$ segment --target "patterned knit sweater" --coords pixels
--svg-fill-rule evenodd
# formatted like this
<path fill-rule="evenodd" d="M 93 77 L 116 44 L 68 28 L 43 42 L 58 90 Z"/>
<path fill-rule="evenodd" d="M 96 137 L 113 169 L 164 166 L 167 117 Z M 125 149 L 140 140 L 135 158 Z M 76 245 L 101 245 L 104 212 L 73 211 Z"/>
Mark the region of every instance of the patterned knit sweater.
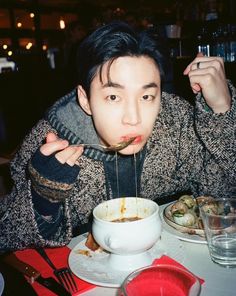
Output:
<path fill-rule="evenodd" d="M 191 190 L 194 195 L 210 194 L 214 196 L 231 196 L 236 189 L 236 90 L 229 82 L 229 86 L 232 96 L 232 108 L 224 114 L 214 114 L 207 107 L 201 95 L 197 95 L 195 107 L 191 106 L 188 102 L 177 96 L 162 92 L 161 110 L 155 123 L 153 131 L 147 143 L 145 158 L 142 171 L 140 185 L 140 197 L 148 198 L 163 201 L 167 197 L 181 191 Z M 15 184 L 11 193 L 1 200 L 0 209 L 0 251 L 20 249 L 32 246 L 59 246 L 67 244 L 72 239 L 72 229 L 78 227 L 81 222 L 86 223 L 94 207 L 103 201 L 112 198 L 112 193 L 106 185 L 106 176 L 103 165 L 104 161 L 114 161 L 114 155 L 103 152 L 92 148 L 86 149 L 80 159 L 80 167 L 78 176 L 63 200 L 63 218 L 57 230 L 52 239 L 48 240 L 41 235 L 36 222 L 31 190 L 31 180 L 28 173 L 28 167 L 35 152 L 43 143 L 48 132 L 53 131 L 57 133 L 59 137 L 66 139 L 71 143 L 92 142 L 98 141 L 91 119 L 82 111 L 77 103 L 76 91 L 72 91 L 54 104 L 45 118 L 39 121 L 26 137 L 11 164 L 11 173 Z M 55 188 L 61 184 L 52 184 Z"/>

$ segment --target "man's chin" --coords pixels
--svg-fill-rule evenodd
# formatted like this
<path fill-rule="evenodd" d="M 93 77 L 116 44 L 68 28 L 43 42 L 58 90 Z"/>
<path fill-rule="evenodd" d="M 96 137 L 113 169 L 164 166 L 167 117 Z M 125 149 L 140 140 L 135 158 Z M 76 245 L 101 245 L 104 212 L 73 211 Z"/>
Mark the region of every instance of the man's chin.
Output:
<path fill-rule="evenodd" d="M 129 146 L 119 151 L 119 154 L 124 155 L 132 155 L 136 154 L 142 150 L 143 146 L 141 145 L 129 145 Z"/>

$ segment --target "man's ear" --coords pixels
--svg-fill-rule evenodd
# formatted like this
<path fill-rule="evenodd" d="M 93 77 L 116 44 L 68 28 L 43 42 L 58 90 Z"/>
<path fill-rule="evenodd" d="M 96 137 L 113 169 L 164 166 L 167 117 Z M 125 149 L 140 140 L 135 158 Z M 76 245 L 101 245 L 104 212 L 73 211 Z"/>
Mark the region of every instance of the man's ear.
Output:
<path fill-rule="evenodd" d="M 77 89 L 78 99 L 79 103 L 81 107 L 88 115 L 92 115 L 91 109 L 90 107 L 89 100 L 85 91 L 81 85 L 79 85 Z"/>

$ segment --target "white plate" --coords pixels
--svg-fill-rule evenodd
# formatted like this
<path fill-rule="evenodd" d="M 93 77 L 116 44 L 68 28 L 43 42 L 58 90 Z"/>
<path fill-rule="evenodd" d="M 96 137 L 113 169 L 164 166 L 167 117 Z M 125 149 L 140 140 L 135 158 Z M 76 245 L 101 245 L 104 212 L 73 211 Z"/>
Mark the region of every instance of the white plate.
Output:
<path fill-rule="evenodd" d="M 161 216 L 163 227 L 167 232 L 171 234 L 175 237 L 181 240 L 186 241 L 193 243 L 203 244 L 207 244 L 206 238 L 199 235 L 195 234 L 190 234 L 182 232 L 179 230 L 173 227 L 166 223 L 166 222 L 163 216 L 163 213 L 166 208 L 164 208 L 161 213 Z"/>
<path fill-rule="evenodd" d="M 4 289 L 4 280 L 2 275 L 0 272 L 0 294 L 1 296 Z"/>
<path fill-rule="evenodd" d="M 107 264 L 107 259 L 110 253 L 102 252 L 101 253 L 90 251 L 85 245 L 86 238 L 74 247 L 70 253 L 69 258 L 69 265 L 73 273 L 78 277 L 86 281 L 99 286 L 112 287 L 120 287 L 123 281 L 126 277 L 131 271 L 121 271 L 113 269 Z M 184 248 L 181 242 L 170 234 L 163 230 L 160 241 L 159 241 L 148 251 L 153 259 L 159 258 L 163 255 L 167 255 L 181 263 L 184 259 Z M 84 255 L 78 254 L 78 250 L 89 250 L 91 256 L 91 257 Z"/>

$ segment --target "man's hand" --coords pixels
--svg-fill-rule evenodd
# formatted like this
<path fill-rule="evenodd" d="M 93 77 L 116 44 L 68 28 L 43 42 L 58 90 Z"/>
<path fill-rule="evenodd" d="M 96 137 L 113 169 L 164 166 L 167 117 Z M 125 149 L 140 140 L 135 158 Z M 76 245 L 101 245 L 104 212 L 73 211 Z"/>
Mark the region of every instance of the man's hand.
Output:
<path fill-rule="evenodd" d="M 184 71 L 184 75 L 188 75 L 189 77 L 191 87 L 194 93 L 202 92 L 205 100 L 208 105 L 213 111 L 215 113 L 224 113 L 230 109 L 231 105 L 231 98 L 226 79 L 225 75 L 224 64 L 223 59 L 219 57 L 205 57 L 200 53 L 186 68 Z"/>
<path fill-rule="evenodd" d="M 54 153 L 56 158 L 59 162 L 63 164 L 66 163 L 71 166 L 75 166 L 74 165 L 82 154 L 83 152 L 83 148 L 82 146 L 74 147 L 69 146 L 69 144 L 67 140 L 63 140 L 57 137 L 54 133 L 51 132 L 47 134 L 46 140 L 46 144 L 45 144 L 40 147 L 40 150 L 43 155 L 48 156 Z"/>

